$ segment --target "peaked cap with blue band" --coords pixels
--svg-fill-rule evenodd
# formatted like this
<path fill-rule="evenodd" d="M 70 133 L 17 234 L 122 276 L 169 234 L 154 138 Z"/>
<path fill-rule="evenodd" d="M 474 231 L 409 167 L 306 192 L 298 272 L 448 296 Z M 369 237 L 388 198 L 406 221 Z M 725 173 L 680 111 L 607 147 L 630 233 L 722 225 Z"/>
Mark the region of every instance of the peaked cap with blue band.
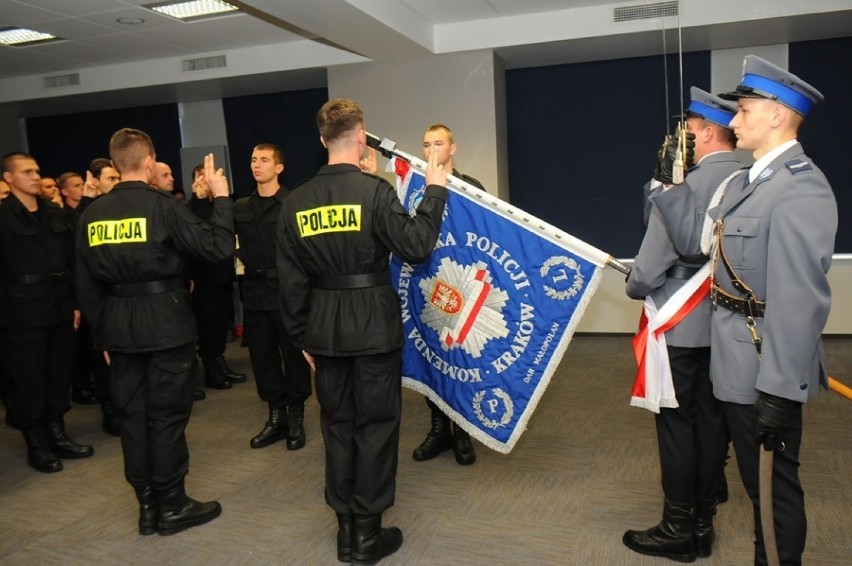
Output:
<path fill-rule="evenodd" d="M 761 97 L 770 99 L 780 103 L 792 109 L 803 116 L 806 116 L 814 104 L 824 101 L 824 96 L 815 88 L 795 75 L 755 55 L 748 55 L 744 57 L 743 68 L 743 75 L 740 83 L 734 91 L 718 95 L 723 99 L 734 100 L 745 97 Z"/>
<path fill-rule="evenodd" d="M 691 101 L 685 113 L 687 117 L 692 116 L 703 119 L 725 128 L 729 128 L 729 124 L 737 112 L 737 107 L 733 104 L 722 99 L 718 96 L 709 93 L 699 88 L 693 86 L 690 90 L 690 97 Z"/>

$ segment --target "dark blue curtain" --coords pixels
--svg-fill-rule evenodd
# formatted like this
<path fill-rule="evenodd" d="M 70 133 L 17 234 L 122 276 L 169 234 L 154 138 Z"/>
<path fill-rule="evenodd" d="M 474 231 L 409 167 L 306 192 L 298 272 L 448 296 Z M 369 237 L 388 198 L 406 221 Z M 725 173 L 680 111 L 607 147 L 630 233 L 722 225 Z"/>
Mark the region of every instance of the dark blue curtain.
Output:
<path fill-rule="evenodd" d="M 233 175 L 235 196 L 247 196 L 255 190 L 256 184 L 251 174 L 250 160 L 253 147 L 260 143 L 273 143 L 282 149 L 285 169 L 280 178 L 282 185 L 289 188 L 314 175 L 327 159 L 327 154 L 320 142 L 316 122 L 317 111 L 328 99 L 327 88 L 228 98 L 223 99 L 223 104 L 228 140 L 229 157 Z"/>
<path fill-rule="evenodd" d="M 510 197 L 513 204 L 616 257 L 634 257 L 644 235 L 642 187 L 650 178 L 656 163 L 656 153 L 666 132 L 665 66 L 662 56 L 510 70 L 506 74 Z M 710 85 L 710 52 L 683 54 L 685 104 L 692 85 L 708 90 Z M 668 58 L 669 114 L 678 114 L 680 110 L 678 63 L 676 55 Z M 669 118 L 672 129 L 677 120 Z"/>
<path fill-rule="evenodd" d="M 142 130 L 151 135 L 157 154 L 157 160 L 170 164 L 178 186 L 181 178 L 180 156 L 181 138 L 177 103 L 150 106 L 31 118 L 25 120 L 30 151 L 36 159 L 44 176 L 57 176 L 67 171 L 73 171 L 85 176 L 85 171 L 92 159 L 99 157 L 109 157 L 108 146 L 110 138 L 115 131 L 124 127 L 130 127 Z"/>
<path fill-rule="evenodd" d="M 800 130 L 799 138 L 806 152 L 825 174 L 833 189 L 838 204 L 839 222 L 835 246 L 836 253 L 852 253 L 852 196 L 846 176 L 849 172 L 850 146 L 845 137 L 852 123 L 852 104 L 848 101 L 852 90 L 852 37 L 838 39 L 793 43 L 789 44 L 789 70 L 814 86 L 822 92 L 826 99 L 823 103 L 815 105 Z"/>

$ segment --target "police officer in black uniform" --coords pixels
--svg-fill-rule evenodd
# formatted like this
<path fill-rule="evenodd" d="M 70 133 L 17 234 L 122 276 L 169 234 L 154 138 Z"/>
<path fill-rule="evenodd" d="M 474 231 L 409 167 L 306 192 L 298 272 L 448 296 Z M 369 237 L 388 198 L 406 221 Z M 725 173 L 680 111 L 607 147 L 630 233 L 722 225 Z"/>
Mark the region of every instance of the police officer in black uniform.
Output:
<path fill-rule="evenodd" d="M 173 534 L 217 518 L 222 510 L 218 502 L 197 502 L 186 495 L 183 484 L 190 459 L 185 434 L 193 399 L 192 371 L 197 331 L 183 277 L 188 254 L 216 262 L 234 253 L 233 204 L 228 197 L 228 184 L 221 171 L 214 171 L 212 154 L 205 157 L 205 173 L 214 196 L 214 212 L 207 224 L 168 194 L 148 185 L 155 164 L 155 150 L 147 133 L 126 127 L 116 132 L 110 140 L 110 157 L 123 178 L 111 192 L 90 205 L 79 220 L 77 236 L 77 289 L 97 346 L 108 353 L 112 375 L 111 394 L 120 423 L 126 477 L 140 502 L 139 534 Z"/>
<path fill-rule="evenodd" d="M 430 414 L 431 425 L 424 440 L 413 452 L 413 460 L 418 461 L 427 461 L 452 448 L 457 464 L 465 466 L 472 465 L 476 459 L 475 449 L 469 434 L 451 422 L 448 416 L 430 399 L 425 398 Z M 423 145 L 424 158 L 428 159 L 434 153 L 439 164 L 456 177 L 481 190 L 485 190 L 484 186 L 476 179 L 462 173 L 454 168 L 453 157 L 457 149 L 452 130 L 444 124 L 433 124 L 428 127 L 424 134 Z"/>
<path fill-rule="evenodd" d="M 2 158 L 3 179 L 10 185 L 11 193 L 0 206 L 0 345 L 5 372 L 13 382 L 11 402 L 14 412 L 14 424 L 22 430 L 28 450 L 28 465 L 41 472 L 57 472 L 64 469 L 60 458 L 85 458 L 93 455 L 93 447 L 78 444 L 65 433 L 64 414 L 70 410 L 70 389 L 75 347 L 74 333 L 81 323 L 73 290 L 73 233 L 68 215 L 59 207 L 40 196 L 40 175 L 36 160 L 26 153 L 12 153 Z"/>
<path fill-rule="evenodd" d="M 277 180 L 284 167 L 281 150 L 273 144 L 258 144 L 253 150 L 251 160 L 252 173 L 257 183 L 257 191 L 250 196 L 238 200 L 235 207 L 235 227 L 239 241 L 238 255 L 245 266 L 245 275 L 243 285 L 243 308 L 246 339 L 259 397 L 269 405 L 269 416 L 261 432 L 250 440 L 251 448 L 262 448 L 286 437 L 288 450 L 297 450 L 303 447 L 306 441 L 304 426 L 304 402 L 312 394 L 310 369 L 304 358 L 288 337 L 281 319 L 278 294 L 279 285 L 275 262 L 275 236 L 281 205 L 289 193 Z"/>
<path fill-rule="evenodd" d="M 205 386 L 217 389 L 230 389 L 233 383 L 242 383 L 247 381 L 246 375 L 231 371 L 224 358 L 228 328 L 233 320 L 233 285 L 236 279 L 234 256 L 215 262 L 190 260 L 190 276 L 192 283 L 192 301 L 199 333 L 198 346 L 198 353 L 205 371 Z M 204 177 L 203 163 L 193 169 L 193 197 L 187 204 L 188 208 L 203 220 L 208 221 L 214 212 L 213 196 L 210 192 Z"/>
<path fill-rule="evenodd" d="M 362 173 L 358 164 L 366 146 L 363 112 L 356 102 L 345 99 L 333 99 L 324 104 L 316 117 L 322 142 L 329 150 L 328 162 L 315 177 L 298 187 L 284 202 L 279 223 L 277 260 L 282 311 L 288 333 L 316 369 L 317 395 L 321 410 L 321 426 L 326 449 L 326 500 L 338 517 L 338 559 L 356 564 L 372 564 L 401 548 L 402 534 L 398 528 L 381 528 L 382 512 L 394 503 L 401 406 L 401 351 L 403 340 L 400 305 L 387 268 L 391 251 L 412 264 L 427 259 L 438 238 L 444 206 L 448 196 L 445 171 L 431 154 L 426 174 L 427 188 L 414 216 L 407 215 L 390 184 L 382 178 Z"/>

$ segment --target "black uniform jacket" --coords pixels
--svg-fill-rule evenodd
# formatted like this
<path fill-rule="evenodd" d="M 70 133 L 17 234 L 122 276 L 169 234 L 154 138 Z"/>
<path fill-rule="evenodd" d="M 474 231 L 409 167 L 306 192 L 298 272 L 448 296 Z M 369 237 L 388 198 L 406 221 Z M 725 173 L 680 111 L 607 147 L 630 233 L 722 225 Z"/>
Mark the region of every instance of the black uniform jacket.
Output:
<path fill-rule="evenodd" d="M 235 228 L 239 241 L 238 256 L 245 266 L 245 277 L 243 281 L 242 296 L 244 308 L 261 311 L 279 311 L 278 284 L 276 270 L 275 241 L 276 229 L 280 214 L 281 204 L 290 192 L 282 186 L 274 196 L 262 197 L 256 192 L 248 197 L 237 200 L 235 207 Z"/>
<path fill-rule="evenodd" d="M 197 333 L 188 293 L 184 287 L 164 292 L 131 296 L 115 296 L 109 293 L 112 286 L 161 281 L 182 280 L 186 267 L 186 253 L 213 262 L 234 254 L 233 202 L 225 197 L 214 199 L 214 210 L 209 223 L 200 219 L 170 195 L 136 180 L 117 184 L 111 192 L 99 198 L 87 208 L 79 219 L 77 235 L 77 290 L 84 312 L 91 324 L 97 347 L 110 351 L 133 353 L 157 351 L 196 341 Z"/>
<path fill-rule="evenodd" d="M 190 258 L 190 275 L 196 286 L 221 285 L 233 283 L 236 279 L 233 253 L 229 258 L 213 262 Z M 201 199 L 193 198 L 185 205 L 202 220 L 209 221 L 214 211 L 213 201 L 207 198 Z"/>
<path fill-rule="evenodd" d="M 403 341 L 400 304 L 388 272 L 385 283 L 364 288 L 346 289 L 317 288 L 317 283 L 325 276 L 387 273 L 390 251 L 411 263 L 421 262 L 429 256 L 438 238 L 445 203 L 449 193 L 445 187 L 428 186 L 414 216 L 410 216 L 401 205 L 394 189 L 385 179 L 363 173 L 354 164 L 325 165 L 314 178 L 299 186 L 283 204 L 277 243 L 277 257 L 282 313 L 288 335 L 295 344 L 313 354 L 332 356 L 366 355 L 387 352 L 402 347 Z"/>
<path fill-rule="evenodd" d="M 0 328 L 31 328 L 56 324 L 72 320 L 75 303 L 73 288 L 73 264 L 74 242 L 68 214 L 63 209 L 46 199 L 38 198 L 38 210 L 30 213 L 13 193 L 0 203 Z"/>

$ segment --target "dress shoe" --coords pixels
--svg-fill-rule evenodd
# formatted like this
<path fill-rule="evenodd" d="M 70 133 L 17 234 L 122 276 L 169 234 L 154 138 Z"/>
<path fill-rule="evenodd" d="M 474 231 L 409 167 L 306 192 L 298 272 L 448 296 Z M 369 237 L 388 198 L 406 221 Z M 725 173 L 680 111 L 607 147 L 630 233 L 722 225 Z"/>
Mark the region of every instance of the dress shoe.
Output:
<path fill-rule="evenodd" d="M 22 430 L 27 447 L 27 461 L 29 466 L 40 472 L 47 473 L 53 473 L 63 470 L 63 465 L 60 459 L 51 451 L 45 431 L 40 428 Z"/>
<path fill-rule="evenodd" d="M 68 436 L 65 430 L 64 420 L 61 419 L 47 424 L 47 436 L 49 444 L 54 453 L 61 458 L 77 459 L 91 457 L 94 453 L 93 447 L 79 444 Z"/>
<path fill-rule="evenodd" d="M 457 426 L 453 423 L 453 433 L 452 446 L 456 460 L 459 465 L 465 466 L 473 464 L 476 460 L 476 456 L 474 446 L 468 433 Z"/>
<path fill-rule="evenodd" d="M 260 433 L 251 439 L 250 444 L 251 448 L 263 448 L 287 437 L 287 410 L 283 407 L 269 407 L 269 417 Z"/>
<path fill-rule="evenodd" d="M 402 531 L 397 527 L 381 528 L 381 515 L 355 515 L 353 544 L 351 554 L 351 565 L 371 565 L 399 550 L 403 541 Z"/>
<path fill-rule="evenodd" d="M 453 437 L 451 432 L 450 421 L 448 417 L 438 410 L 433 410 L 431 416 L 431 427 L 425 439 L 413 452 L 413 459 L 416 461 L 424 461 L 432 459 L 453 447 Z"/>
<path fill-rule="evenodd" d="M 218 501 L 200 502 L 187 497 L 185 502 L 180 507 L 172 508 L 166 507 L 165 503 L 161 504 L 158 517 L 157 532 L 163 536 L 172 535 L 190 528 L 204 524 L 213 520 L 221 514 L 222 508 Z"/>
<path fill-rule="evenodd" d="M 287 450 L 297 450 L 303 448 L 306 442 L 306 436 L 304 428 L 304 405 L 302 404 L 288 406 L 288 422 L 287 445 Z"/>
<path fill-rule="evenodd" d="M 241 373 L 235 372 L 229 368 L 224 358 L 220 356 L 220 357 L 213 361 L 219 366 L 220 370 L 226 381 L 230 383 L 243 383 L 247 381 L 247 376 Z"/>
<path fill-rule="evenodd" d="M 206 399 L 206 393 L 204 390 L 198 389 L 193 392 L 193 397 L 194 401 L 198 401 Z"/>

